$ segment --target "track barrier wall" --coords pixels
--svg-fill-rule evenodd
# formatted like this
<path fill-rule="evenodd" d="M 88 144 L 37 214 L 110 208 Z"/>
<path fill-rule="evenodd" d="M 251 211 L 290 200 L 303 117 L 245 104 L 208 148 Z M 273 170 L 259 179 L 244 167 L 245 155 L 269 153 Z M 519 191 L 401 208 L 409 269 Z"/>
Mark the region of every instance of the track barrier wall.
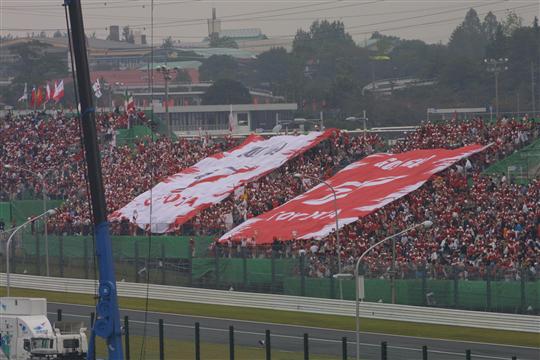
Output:
<path fill-rule="evenodd" d="M 354 300 L 354 280 L 336 280 L 331 272 L 321 277 L 314 277 L 308 268 L 308 259 L 301 257 L 282 257 L 270 251 L 270 257 L 262 258 L 263 254 L 251 253 L 246 249 L 228 257 L 218 251 L 208 252 L 212 237 L 166 236 L 113 236 L 112 241 L 118 281 L 145 282 L 148 274 L 151 282 L 158 284 L 279 294 L 338 299 L 342 291 L 344 300 Z M 393 291 L 396 304 L 439 307 L 473 310 L 532 314 L 540 314 L 540 281 L 525 269 L 510 277 L 505 269 L 489 268 L 483 276 L 466 279 L 459 277 L 460 270 L 448 266 L 442 275 L 436 274 L 426 268 L 418 268 L 411 272 L 392 277 L 386 268 L 377 273 L 371 272 L 366 273 L 365 287 L 366 301 L 392 303 Z M 95 275 L 93 238 L 89 236 L 67 236 L 49 235 L 49 252 L 50 276 L 93 279 Z M 15 240 L 12 250 L 11 268 L 14 273 L 34 275 L 45 275 L 45 246 L 43 235 L 26 229 Z M 5 269 L 5 255 L 0 266 Z"/>

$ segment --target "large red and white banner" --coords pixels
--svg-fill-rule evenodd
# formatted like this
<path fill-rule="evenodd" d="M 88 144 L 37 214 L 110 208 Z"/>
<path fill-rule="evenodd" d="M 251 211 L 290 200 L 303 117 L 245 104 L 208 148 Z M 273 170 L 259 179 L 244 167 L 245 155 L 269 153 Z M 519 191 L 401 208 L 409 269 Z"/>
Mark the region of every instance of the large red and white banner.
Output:
<path fill-rule="evenodd" d="M 124 217 L 135 223 L 143 229 L 150 229 L 155 233 L 162 233 L 167 232 L 184 223 L 201 211 L 225 199 L 237 188 L 261 177 L 276 169 L 289 160 L 315 146 L 332 135 L 336 130 L 330 129 L 323 132 L 313 132 L 306 135 L 293 136 L 289 135 L 272 137 L 267 139 L 257 135 L 251 135 L 239 146 L 228 152 L 219 153 L 202 160 L 195 165 L 165 179 L 153 188 L 138 196 L 127 205 L 111 214 L 110 220 L 118 220 Z"/>
<path fill-rule="evenodd" d="M 400 198 L 422 186 L 432 175 L 445 169 L 460 160 L 483 150 L 485 146 L 473 145 L 453 150 L 438 149 L 418 150 L 397 154 L 380 153 L 371 155 L 346 167 L 326 182 L 335 190 L 337 201 L 334 207 L 334 196 L 331 189 L 323 182 L 307 192 L 272 210 L 255 218 L 250 219 L 230 231 L 221 237 L 220 241 L 231 239 L 253 238 L 257 244 L 271 243 L 274 238 L 280 240 L 322 238 L 334 231 L 336 227 L 335 208 L 337 207 L 339 228 L 354 222 L 393 201 Z"/>

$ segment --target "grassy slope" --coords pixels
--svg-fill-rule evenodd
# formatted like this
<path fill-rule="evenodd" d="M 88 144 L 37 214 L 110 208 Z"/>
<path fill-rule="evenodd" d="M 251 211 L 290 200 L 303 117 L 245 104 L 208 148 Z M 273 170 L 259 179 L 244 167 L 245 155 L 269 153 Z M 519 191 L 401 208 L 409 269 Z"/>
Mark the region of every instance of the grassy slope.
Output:
<path fill-rule="evenodd" d="M 247 320 L 262 322 L 329 328 L 347 330 L 354 330 L 354 318 L 350 317 L 283 311 L 215 305 L 155 300 L 149 300 L 149 310 L 155 312 L 175 313 L 176 314 Z M 485 329 L 414 323 L 396 321 L 369 319 L 361 319 L 361 331 L 423 337 L 484 342 L 524 346 L 540 347 L 540 338 L 538 334 Z M 27 289 L 12 289 L 12 296 L 37 297 L 46 297 L 49 302 L 59 302 L 88 305 L 93 305 L 95 300 L 89 295 L 58 292 L 49 292 Z M 122 309 L 143 310 L 145 303 L 144 299 L 128 298 L 122 297 L 119 302 Z M 5 295 L 5 289 L 0 289 L 0 295 Z"/>

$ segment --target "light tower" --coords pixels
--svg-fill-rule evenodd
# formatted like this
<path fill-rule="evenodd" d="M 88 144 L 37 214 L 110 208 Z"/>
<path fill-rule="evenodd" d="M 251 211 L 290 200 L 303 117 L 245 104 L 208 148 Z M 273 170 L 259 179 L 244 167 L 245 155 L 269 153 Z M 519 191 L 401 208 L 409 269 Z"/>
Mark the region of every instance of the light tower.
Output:
<path fill-rule="evenodd" d="M 487 71 L 494 73 L 495 79 L 495 89 L 496 105 L 495 103 L 496 111 L 496 118 L 499 119 L 499 99 L 498 84 L 499 74 L 503 71 L 507 70 L 509 68 L 505 65 L 508 63 L 508 58 L 501 58 L 497 59 L 484 59 L 484 62 L 487 66 Z"/>

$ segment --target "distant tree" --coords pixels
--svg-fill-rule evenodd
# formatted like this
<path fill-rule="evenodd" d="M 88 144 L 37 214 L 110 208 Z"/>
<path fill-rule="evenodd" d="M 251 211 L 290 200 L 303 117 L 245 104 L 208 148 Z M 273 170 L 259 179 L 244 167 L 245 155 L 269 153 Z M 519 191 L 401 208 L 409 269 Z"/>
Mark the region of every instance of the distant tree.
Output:
<path fill-rule="evenodd" d="M 130 29 L 129 26 L 124 26 L 122 30 L 122 35 L 123 41 L 130 43 L 134 43 L 134 37 L 133 33 Z"/>
<path fill-rule="evenodd" d="M 174 43 L 171 36 L 165 38 L 161 46 L 164 49 L 172 49 L 174 47 Z"/>
<path fill-rule="evenodd" d="M 206 59 L 203 63 L 199 68 L 199 72 L 201 80 L 208 81 L 217 81 L 223 79 L 237 79 L 239 67 L 236 61 L 231 56 L 225 55 L 213 55 Z"/>
<path fill-rule="evenodd" d="M 10 69 L 10 73 L 15 77 L 8 92 L 13 96 L 10 101 L 16 102 L 16 96 L 20 96 L 20 89 L 26 82 L 31 89 L 31 85 L 43 85 L 48 81 L 62 78 L 68 76 L 68 71 L 65 53 L 46 51 L 53 46 L 36 40 L 17 44 L 10 46 L 10 52 L 16 55 L 18 59 L 16 63 Z"/>
<path fill-rule="evenodd" d="M 453 56 L 461 57 L 478 60 L 484 57 L 487 40 L 484 34 L 483 28 L 477 13 L 472 7 L 467 13 L 464 20 L 453 32 L 450 38 L 449 44 L 448 44 L 450 52 Z"/>
<path fill-rule="evenodd" d="M 174 80 L 174 82 L 179 83 L 192 83 L 192 80 L 188 72 L 184 69 L 181 69 L 177 71 L 177 74 Z"/>
<path fill-rule="evenodd" d="M 523 25 L 523 19 L 514 11 L 509 11 L 506 16 L 506 17 L 502 23 L 504 34 L 507 36 L 511 36 L 515 30 L 522 27 Z"/>
<path fill-rule="evenodd" d="M 241 83 L 237 81 L 228 79 L 222 79 L 217 81 L 211 86 L 206 91 L 202 98 L 203 105 L 217 105 L 240 104 L 248 104 L 252 103 L 252 99 L 248 89 Z"/>
<path fill-rule="evenodd" d="M 484 18 L 484 20 L 482 24 L 482 29 L 484 33 L 485 37 L 488 42 L 490 42 L 494 41 L 499 24 L 496 16 L 490 11 Z"/>
<path fill-rule="evenodd" d="M 278 48 L 273 48 L 260 54 L 255 61 L 255 65 L 257 70 L 257 80 L 261 83 L 268 83 L 270 87 L 275 88 L 283 85 L 287 82 L 289 70 L 289 62 L 290 56 L 282 46 Z"/>
<path fill-rule="evenodd" d="M 62 37 L 62 33 L 58 30 L 54 32 L 53 36 L 54 38 L 58 38 Z"/>
<path fill-rule="evenodd" d="M 218 33 L 212 33 L 209 38 L 209 46 L 212 48 L 238 48 L 238 45 L 235 40 L 229 37 L 220 37 Z"/>

